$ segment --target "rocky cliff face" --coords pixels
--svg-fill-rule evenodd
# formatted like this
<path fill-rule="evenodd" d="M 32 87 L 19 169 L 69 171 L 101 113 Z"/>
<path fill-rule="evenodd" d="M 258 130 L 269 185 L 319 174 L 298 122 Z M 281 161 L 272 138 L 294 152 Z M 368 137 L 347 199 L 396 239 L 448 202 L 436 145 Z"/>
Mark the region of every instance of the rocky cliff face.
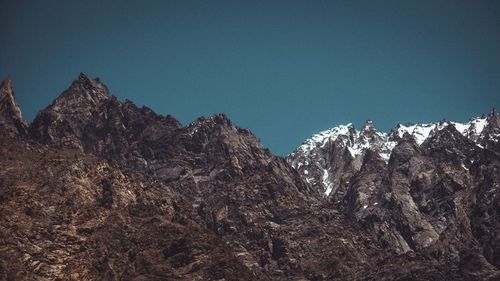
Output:
<path fill-rule="evenodd" d="M 369 122 L 360 133 L 348 126 L 326 145 L 328 154 L 319 160 L 300 156 L 310 162 L 298 166 L 270 153 L 249 130 L 237 127 L 223 113 L 199 119 L 184 127 L 171 116 L 162 116 L 145 107 L 139 108 L 130 101 L 120 102 L 101 81 L 82 74 L 53 103 L 39 113 L 29 126 L 22 118 L 13 98 L 11 82 L 4 82 L 1 93 L 0 178 L 0 280 L 495 280 L 498 276 L 498 184 L 497 115 L 493 113 L 483 131 L 489 132 L 487 136 L 471 140 L 452 127 L 441 130 L 419 146 L 407 133 L 397 139 L 378 132 Z M 307 176 L 302 168 L 314 164 L 322 169 L 318 179 Z M 330 198 L 323 195 L 333 182 L 344 187 L 330 190 Z"/>

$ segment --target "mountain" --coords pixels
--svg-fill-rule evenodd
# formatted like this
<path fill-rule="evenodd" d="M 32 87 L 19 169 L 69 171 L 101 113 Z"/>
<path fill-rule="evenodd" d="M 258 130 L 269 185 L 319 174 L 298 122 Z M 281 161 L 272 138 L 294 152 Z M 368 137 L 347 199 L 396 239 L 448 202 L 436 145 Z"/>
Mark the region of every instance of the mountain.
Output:
<path fill-rule="evenodd" d="M 396 255 L 415 252 L 424 253 L 451 267 L 487 268 L 494 271 L 500 267 L 500 227 L 498 217 L 500 206 L 500 182 L 499 117 L 494 108 L 488 116 L 475 118 L 464 124 L 446 121 L 427 124 L 399 125 L 388 133 L 378 132 L 371 121 L 367 122 L 361 131 L 357 131 L 351 124 L 339 126 L 314 135 L 287 157 L 287 161 L 315 188 L 321 191 L 332 207 L 361 225 L 365 231 L 373 234 L 388 250 Z M 483 280 L 484 274 L 480 271 L 469 276 L 470 280 Z"/>
<path fill-rule="evenodd" d="M 370 121 L 359 133 L 351 125 L 331 130 L 329 139 L 318 145 L 309 140 L 311 153 L 302 154 L 300 162 L 272 155 L 249 130 L 238 127 L 224 114 L 202 117 L 184 126 L 173 117 L 160 115 L 145 107 L 138 107 L 131 101 L 119 101 L 100 80 L 82 73 L 48 106 L 39 113 L 30 125 L 23 118 L 15 101 L 10 79 L 2 84 L 0 126 L 0 280 L 414 280 L 497 280 L 499 276 L 498 185 L 498 115 L 492 113 L 480 133 L 476 128 L 466 137 L 451 125 L 434 132 L 420 145 L 407 133 L 390 135 L 378 132 Z M 305 167 L 320 178 L 310 177 Z M 333 183 L 342 183 L 342 188 L 333 188 Z M 329 197 L 323 192 L 330 187 Z"/>
<path fill-rule="evenodd" d="M 158 115 L 146 107 L 138 108 L 131 101 L 119 102 L 99 80 L 82 74 L 50 105 L 39 113 L 28 129 L 28 134 L 15 139 L 9 134 L 1 134 L 0 211 L 0 280 L 254 280 L 325 279 L 331 276 L 346 276 L 367 265 L 369 256 L 380 256 L 381 248 L 376 243 L 364 246 L 371 239 L 335 211 L 320 207 L 323 202 L 321 195 L 302 180 L 297 172 L 282 158 L 271 155 L 249 130 L 237 127 L 223 114 L 200 118 L 184 127 L 172 117 Z"/>

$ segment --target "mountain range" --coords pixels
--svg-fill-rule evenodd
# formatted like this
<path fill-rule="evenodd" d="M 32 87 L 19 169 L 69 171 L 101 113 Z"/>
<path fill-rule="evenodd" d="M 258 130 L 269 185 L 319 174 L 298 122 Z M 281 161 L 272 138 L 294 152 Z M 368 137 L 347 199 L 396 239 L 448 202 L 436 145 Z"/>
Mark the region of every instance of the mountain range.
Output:
<path fill-rule="evenodd" d="M 131 101 L 119 101 L 99 79 L 80 74 L 67 89 L 29 123 L 24 120 L 14 95 L 12 81 L 5 79 L 0 88 L 0 280 L 400 280 L 500 280 L 500 118 L 495 111 L 464 123 L 441 121 L 436 123 L 399 125 L 388 133 L 378 132 L 371 120 L 358 132 L 350 123 L 314 135 L 286 157 L 275 156 L 248 130 L 235 125 L 223 114 L 199 118 L 185 127 L 172 116 L 162 116 L 145 107 L 138 107 Z"/>

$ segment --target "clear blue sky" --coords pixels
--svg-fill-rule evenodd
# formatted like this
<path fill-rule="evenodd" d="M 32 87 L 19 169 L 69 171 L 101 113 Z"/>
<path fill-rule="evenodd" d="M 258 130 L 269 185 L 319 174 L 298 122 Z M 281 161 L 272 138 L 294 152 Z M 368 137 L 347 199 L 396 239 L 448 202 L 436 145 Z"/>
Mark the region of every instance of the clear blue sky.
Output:
<path fill-rule="evenodd" d="M 282 155 L 289 153 L 311 134 L 339 124 L 351 122 L 360 127 L 366 119 L 372 119 L 380 130 L 388 130 L 398 123 L 439 120 L 444 118 L 461 121 L 488 111 L 500 103 L 500 1 L 389 1 L 273 1 L 269 0 L 231 1 L 41 1 L 0 1 L 0 77 L 11 77 L 14 81 L 14 89 L 24 114 L 30 121 L 82 72 L 101 78 L 119 99 L 129 98 L 139 105 L 147 105 L 160 114 L 171 114 L 185 125 L 199 116 L 222 112 L 227 114 L 238 126 L 250 128 L 272 152 Z"/>

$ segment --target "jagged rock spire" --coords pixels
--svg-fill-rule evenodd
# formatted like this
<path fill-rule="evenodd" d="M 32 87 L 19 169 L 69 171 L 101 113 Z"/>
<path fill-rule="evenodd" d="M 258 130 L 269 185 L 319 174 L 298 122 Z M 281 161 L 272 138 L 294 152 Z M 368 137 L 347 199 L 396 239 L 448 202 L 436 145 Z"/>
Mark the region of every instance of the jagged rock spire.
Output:
<path fill-rule="evenodd" d="M 366 120 L 366 121 L 360 133 L 363 135 L 367 135 L 365 136 L 370 137 L 376 132 L 376 129 L 372 120 Z"/>
<path fill-rule="evenodd" d="M 14 93 L 12 87 L 12 80 L 6 78 L 0 85 L 0 124 L 3 128 L 3 131 L 12 136 L 19 135 L 23 136 L 27 135 L 27 131 L 28 125 L 22 116 L 21 111 L 15 100 Z"/>
<path fill-rule="evenodd" d="M 368 119 L 365 122 L 365 124 L 363 128 L 363 130 L 369 130 L 375 127 L 374 126 L 374 125 L 372 120 Z"/>
<path fill-rule="evenodd" d="M 0 88 L 0 108 L 2 115 L 10 114 L 13 113 L 17 115 L 21 114 L 19 109 L 17 105 L 15 104 L 14 97 L 12 89 L 12 80 L 8 79 L 6 79 L 1 83 Z"/>

